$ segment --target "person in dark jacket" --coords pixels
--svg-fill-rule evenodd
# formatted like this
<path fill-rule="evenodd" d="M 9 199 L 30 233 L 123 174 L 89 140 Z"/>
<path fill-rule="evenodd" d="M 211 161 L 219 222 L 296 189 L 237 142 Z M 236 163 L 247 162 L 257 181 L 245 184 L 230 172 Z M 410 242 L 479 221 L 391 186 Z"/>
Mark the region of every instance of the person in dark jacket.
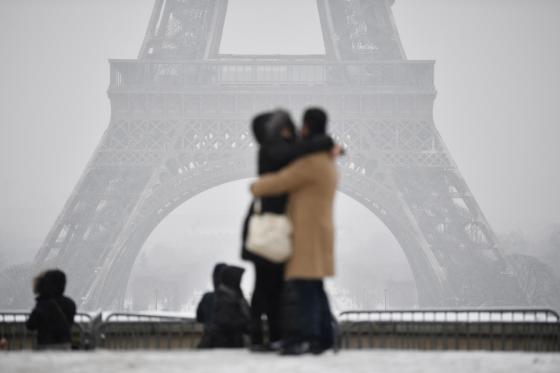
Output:
<path fill-rule="evenodd" d="M 228 265 L 223 268 L 220 273 L 220 281 L 215 293 L 213 316 L 204 332 L 199 348 L 241 348 L 247 345 L 249 332 L 251 325 L 251 317 L 250 308 L 244 297 L 241 287 L 241 281 L 244 270 L 243 268 Z"/>
<path fill-rule="evenodd" d="M 214 291 L 206 292 L 203 296 L 197 307 L 196 316 L 197 322 L 205 324 L 205 328 L 212 319 L 214 311 L 215 293 L 219 285 L 221 272 L 227 265 L 223 263 L 219 263 L 214 266 L 212 277 Z"/>
<path fill-rule="evenodd" d="M 245 219 L 242 232 L 242 258 L 253 262 L 255 267 L 255 282 L 251 305 L 252 316 L 251 349 L 255 351 L 264 351 L 271 350 L 270 346 L 277 344 L 283 338 L 281 313 L 284 278 L 284 265 L 271 262 L 248 251 L 245 246 L 248 230 L 248 222 L 253 212 L 254 201 L 250 207 Z M 291 162 L 307 154 L 324 151 L 331 151 L 334 147 L 334 141 L 327 135 L 317 137 L 310 141 L 303 142 L 297 141 L 296 128 L 289 114 L 281 109 L 273 112 L 259 114 L 252 120 L 252 131 L 256 141 L 259 145 L 258 158 L 258 175 L 280 170 Z M 261 213 L 272 213 L 281 214 L 285 213 L 288 199 L 287 195 L 261 198 Z M 265 344 L 262 329 L 262 315 L 266 315 L 270 340 Z"/>
<path fill-rule="evenodd" d="M 66 275 L 61 270 L 56 269 L 49 270 L 41 274 L 34 279 L 34 292 L 37 296 L 35 306 L 26 322 L 26 327 L 30 330 L 37 330 L 37 349 L 46 349 L 67 350 L 71 349 L 71 330 L 76 312 L 76 306 L 73 300 L 63 295 L 66 284 Z"/>

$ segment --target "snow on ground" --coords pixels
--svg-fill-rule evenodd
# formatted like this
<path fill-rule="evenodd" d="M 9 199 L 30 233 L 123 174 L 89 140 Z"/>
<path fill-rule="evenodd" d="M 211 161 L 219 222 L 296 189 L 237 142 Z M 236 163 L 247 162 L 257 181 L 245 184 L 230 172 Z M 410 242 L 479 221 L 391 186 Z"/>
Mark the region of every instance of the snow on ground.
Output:
<path fill-rule="evenodd" d="M 270 373 L 343 372 L 359 373 L 364 372 L 396 373 L 419 372 L 441 373 L 504 372 L 510 373 L 521 372 L 560 372 L 560 354 L 556 353 L 453 352 L 429 352 L 394 350 L 344 351 L 338 354 L 327 353 L 318 357 L 309 355 L 298 357 L 282 357 L 271 354 L 257 354 L 239 350 L 192 351 L 194 350 L 162 352 L 148 351 L 118 352 L 101 350 L 93 352 L 72 352 L 68 353 L 42 352 L 18 352 L 0 353 L 0 373 L 20 373 L 27 372 L 40 373 L 63 372 L 83 373 L 120 372 L 148 373 L 161 372 L 167 373 L 184 372 Z"/>

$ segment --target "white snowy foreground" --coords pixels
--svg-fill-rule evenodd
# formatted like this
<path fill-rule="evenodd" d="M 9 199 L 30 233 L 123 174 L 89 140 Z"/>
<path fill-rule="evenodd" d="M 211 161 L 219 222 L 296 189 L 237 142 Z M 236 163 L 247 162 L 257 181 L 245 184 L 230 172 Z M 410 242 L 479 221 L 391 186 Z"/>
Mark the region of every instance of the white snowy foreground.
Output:
<path fill-rule="evenodd" d="M 522 372 L 560 372 L 560 354 L 529 353 L 479 352 L 426 352 L 395 350 L 344 351 L 338 354 L 327 353 L 321 356 L 281 357 L 271 354 L 257 354 L 246 351 L 218 350 L 210 351 L 186 351 L 157 352 L 151 351 L 120 352 L 106 351 L 64 353 L 44 352 L 40 353 L 20 352 L 0 353 L 0 373 L 23 372 L 47 373 L 56 372 L 96 373 L 103 372 L 142 372 L 151 373 L 200 372 L 254 373 L 261 372 L 272 373 L 337 372 L 366 373 L 378 372 L 382 373 L 431 372 L 459 373 L 468 372 L 505 372 L 509 373 Z"/>

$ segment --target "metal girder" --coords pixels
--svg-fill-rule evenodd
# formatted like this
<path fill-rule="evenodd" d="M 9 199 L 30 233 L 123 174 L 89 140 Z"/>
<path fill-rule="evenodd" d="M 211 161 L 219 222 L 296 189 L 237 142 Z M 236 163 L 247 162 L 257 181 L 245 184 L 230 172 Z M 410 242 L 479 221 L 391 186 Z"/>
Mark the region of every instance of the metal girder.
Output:
<path fill-rule="evenodd" d="M 337 59 L 344 60 L 359 60 L 364 59 L 387 60 L 397 60 L 406 58 L 392 16 L 389 3 L 385 0 L 318 0 L 325 42 L 325 51 Z"/>
<path fill-rule="evenodd" d="M 141 48 L 139 58 L 144 59 L 200 59 L 208 56 L 212 50 L 215 54 L 219 45 L 219 40 L 223 26 L 227 1 L 219 0 L 157 0 L 155 4 L 145 38 Z"/>

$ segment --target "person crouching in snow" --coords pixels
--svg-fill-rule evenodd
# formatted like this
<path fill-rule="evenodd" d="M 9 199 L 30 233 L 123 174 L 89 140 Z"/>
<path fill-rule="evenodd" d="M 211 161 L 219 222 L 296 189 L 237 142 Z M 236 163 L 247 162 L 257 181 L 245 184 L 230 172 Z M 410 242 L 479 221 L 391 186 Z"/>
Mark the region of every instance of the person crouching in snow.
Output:
<path fill-rule="evenodd" d="M 203 296 L 197 307 L 196 316 L 197 322 L 202 323 L 207 327 L 213 318 L 215 297 L 215 292 L 219 286 L 221 271 L 228 266 L 224 263 L 219 263 L 214 266 L 212 277 L 213 287 L 214 291 L 206 292 Z"/>
<path fill-rule="evenodd" d="M 213 317 L 208 326 L 205 330 L 199 348 L 242 348 L 248 345 L 251 322 L 251 317 L 250 308 L 243 294 L 241 287 L 241 280 L 245 269 L 229 265 L 221 270 L 219 284 L 215 292 L 214 307 Z"/>

